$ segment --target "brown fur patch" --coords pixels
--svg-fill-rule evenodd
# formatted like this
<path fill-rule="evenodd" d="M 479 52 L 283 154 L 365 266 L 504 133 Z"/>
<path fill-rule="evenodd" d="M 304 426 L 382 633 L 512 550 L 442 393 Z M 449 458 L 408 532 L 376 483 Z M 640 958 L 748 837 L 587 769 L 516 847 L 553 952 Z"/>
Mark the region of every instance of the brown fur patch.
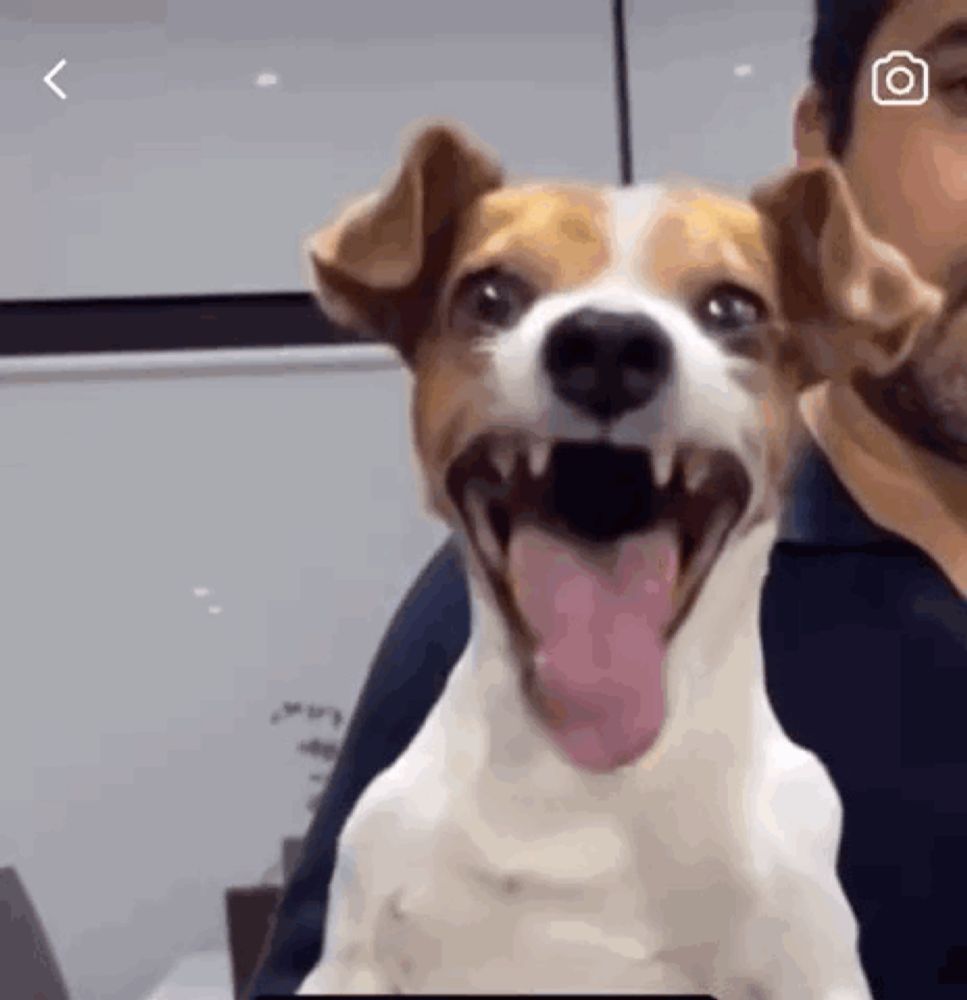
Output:
<path fill-rule="evenodd" d="M 780 356 L 775 355 L 764 363 L 747 365 L 736 369 L 733 374 L 736 381 L 759 400 L 761 416 L 759 444 L 764 449 L 765 465 L 770 486 L 764 495 L 762 505 L 748 525 L 750 530 L 767 517 L 776 516 L 789 491 L 795 462 L 806 440 L 806 432 L 798 411 L 797 381 L 783 365 Z"/>
<path fill-rule="evenodd" d="M 502 185 L 503 171 L 494 157 L 463 131 L 447 123 L 435 123 L 412 132 L 397 171 L 381 189 L 344 207 L 339 217 L 308 240 L 308 248 L 320 301 L 335 320 L 392 344 L 407 361 L 412 357 L 418 337 L 427 325 L 452 255 L 454 230 L 458 219 L 481 195 Z"/>
<path fill-rule="evenodd" d="M 486 428 L 489 398 L 484 377 L 487 359 L 470 344 L 442 336 L 435 338 L 421 353 L 414 390 L 412 416 L 415 444 L 428 479 L 431 503 L 437 512 L 452 522 L 455 514 L 446 495 L 444 477 L 448 467 L 475 435 Z"/>
<path fill-rule="evenodd" d="M 716 283 L 731 280 L 757 293 L 771 306 L 775 306 L 775 268 L 767 243 L 761 216 L 747 203 L 724 196 L 698 190 L 670 191 L 648 238 L 644 264 L 645 278 L 649 285 L 681 302 L 689 302 Z"/>
<path fill-rule="evenodd" d="M 466 216 L 454 251 L 460 270 L 454 277 L 496 264 L 515 270 L 544 293 L 564 290 L 591 280 L 608 266 L 610 258 L 608 205 L 603 194 L 582 187 L 563 185 L 532 185 L 499 189 L 480 199 Z"/>
<path fill-rule="evenodd" d="M 860 372 L 879 377 L 895 372 L 942 306 L 942 293 L 917 275 L 908 259 L 896 249 L 875 239 L 860 214 L 841 169 L 832 162 L 820 162 L 789 173 L 777 182 L 758 187 L 751 200 L 769 222 L 773 256 L 782 263 L 779 292 L 785 319 L 799 328 L 803 356 L 812 370 L 812 381 L 829 378 L 844 383 Z"/>

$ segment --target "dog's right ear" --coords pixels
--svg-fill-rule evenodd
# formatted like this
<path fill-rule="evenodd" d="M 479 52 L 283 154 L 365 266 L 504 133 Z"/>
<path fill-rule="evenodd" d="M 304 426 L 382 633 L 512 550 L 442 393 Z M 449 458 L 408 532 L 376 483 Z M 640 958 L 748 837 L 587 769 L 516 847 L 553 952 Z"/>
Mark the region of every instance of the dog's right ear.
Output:
<path fill-rule="evenodd" d="M 940 314 L 943 302 L 941 291 L 921 278 L 902 252 L 874 236 L 865 224 L 840 168 L 831 161 L 817 160 L 753 191 L 752 202 L 769 223 L 777 266 L 781 310 L 790 327 L 799 385 L 829 378 L 847 380 L 860 371 L 880 378 L 894 372 L 906 359 L 917 340 Z"/>
<path fill-rule="evenodd" d="M 452 247 L 456 220 L 479 196 L 502 185 L 504 171 L 494 157 L 459 128 L 447 122 L 433 122 L 417 128 L 406 145 L 399 169 L 383 188 L 348 207 L 336 221 L 309 238 L 308 249 L 321 306 L 334 320 L 357 331 L 392 344 L 408 362 L 412 358 L 419 335 L 429 320 Z"/>

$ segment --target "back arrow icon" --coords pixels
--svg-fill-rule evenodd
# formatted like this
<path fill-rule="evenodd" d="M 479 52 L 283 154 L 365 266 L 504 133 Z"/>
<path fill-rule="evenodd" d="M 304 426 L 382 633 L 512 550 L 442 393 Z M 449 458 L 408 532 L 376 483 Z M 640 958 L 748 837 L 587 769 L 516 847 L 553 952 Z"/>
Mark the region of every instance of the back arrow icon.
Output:
<path fill-rule="evenodd" d="M 66 65 L 66 59 L 61 59 L 43 78 L 46 85 L 62 100 L 66 100 L 67 96 L 65 92 L 53 81 L 54 76 L 59 73 L 62 68 Z"/>

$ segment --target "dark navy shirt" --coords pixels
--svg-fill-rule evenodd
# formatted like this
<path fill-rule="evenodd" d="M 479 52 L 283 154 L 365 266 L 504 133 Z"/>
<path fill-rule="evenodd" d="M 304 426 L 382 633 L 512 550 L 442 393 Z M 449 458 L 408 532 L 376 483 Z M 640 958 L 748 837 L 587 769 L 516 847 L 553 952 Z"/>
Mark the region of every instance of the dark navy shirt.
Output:
<path fill-rule="evenodd" d="M 762 628 L 769 694 L 779 720 L 793 740 L 815 751 L 826 764 L 843 800 L 845 816 L 838 872 L 861 925 L 860 952 L 877 1000 L 967 997 L 967 603 L 931 559 L 915 546 L 873 524 L 847 493 L 818 451 L 810 452 L 803 464 L 763 595 Z"/>
<path fill-rule="evenodd" d="M 817 448 L 804 455 L 763 594 L 762 631 L 769 691 L 777 716 L 790 737 L 822 758 L 842 796 L 845 816 L 838 872 L 861 926 L 860 951 L 876 1000 L 952 1000 L 967 996 L 967 604 L 935 564 L 915 546 L 873 524 L 845 491 Z M 434 556 L 403 602 L 379 650 L 349 726 L 340 757 L 307 837 L 301 862 L 283 897 L 269 947 L 249 993 L 293 993 L 321 955 L 323 924 L 338 832 L 366 785 L 401 754 L 421 726 L 466 643 L 470 629 L 466 582 L 455 545 L 450 542 Z"/>

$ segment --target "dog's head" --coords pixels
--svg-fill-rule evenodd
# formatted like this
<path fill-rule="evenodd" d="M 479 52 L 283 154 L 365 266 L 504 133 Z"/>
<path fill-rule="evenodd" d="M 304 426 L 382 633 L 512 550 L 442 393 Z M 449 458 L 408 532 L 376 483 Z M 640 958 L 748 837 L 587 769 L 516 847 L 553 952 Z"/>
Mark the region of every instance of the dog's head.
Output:
<path fill-rule="evenodd" d="M 692 187 L 598 188 L 573 184 L 507 185 L 493 156 L 455 127 L 432 123 L 413 136 L 391 184 L 352 207 L 310 241 L 311 258 L 323 306 L 335 318 L 395 345 L 415 377 L 413 410 L 415 444 L 433 507 L 465 536 L 473 574 L 501 611 L 524 669 L 525 691 L 566 754 L 583 768 L 608 769 L 638 757 L 656 738 L 662 719 L 661 676 L 664 653 L 724 550 L 777 510 L 789 458 L 797 392 L 811 381 L 866 371 L 882 373 L 901 363 L 937 300 L 898 253 L 874 240 L 859 219 L 837 170 L 824 164 L 796 172 L 742 202 Z"/>

